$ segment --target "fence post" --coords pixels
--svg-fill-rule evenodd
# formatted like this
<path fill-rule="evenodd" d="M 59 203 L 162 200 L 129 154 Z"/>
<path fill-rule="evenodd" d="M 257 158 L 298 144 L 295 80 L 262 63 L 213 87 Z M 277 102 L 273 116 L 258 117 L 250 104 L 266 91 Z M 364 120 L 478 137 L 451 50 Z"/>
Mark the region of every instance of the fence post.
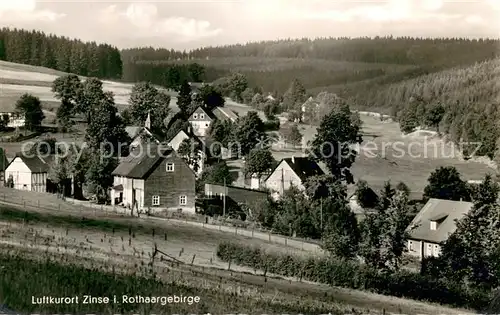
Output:
<path fill-rule="evenodd" d="M 191 260 L 191 265 L 195 264 L 194 263 L 194 259 L 195 261 L 196 254 L 193 254 L 192 261 Z"/>
<path fill-rule="evenodd" d="M 285 246 L 287 246 L 287 241 L 288 237 L 285 237 Z"/>
<path fill-rule="evenodd" d="M 269 242 L 271 242 L 271 233 L 269 232 L 268 234 L 269 238 Z"/>
<path fill-rule="evenodd" d="M 255 227 L 253 227 L 252 230 L 252 238 L 254 238 L 254 231 Z"/>

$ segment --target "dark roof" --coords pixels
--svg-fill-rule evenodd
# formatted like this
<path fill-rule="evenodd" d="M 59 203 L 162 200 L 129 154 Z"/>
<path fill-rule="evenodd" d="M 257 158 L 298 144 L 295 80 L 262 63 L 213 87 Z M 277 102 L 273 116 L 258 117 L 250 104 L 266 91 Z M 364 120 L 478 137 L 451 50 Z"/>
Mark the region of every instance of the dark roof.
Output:
<path fill-rule="evenodd" d="M 168 156 L 174 152 L 171 148 L 158 146 L 159 145 L 150 144 L 150 145 L 139 150 L 131 151 L 130 155 L 120 160 L 120 164 L 115 169 L 112 173 L 113 176 L 121 176 L 130 178 L 141 179 L 147 178 L 152 171 Z"/>
<path fill-rule="evenodd" d="M 261 190 L 251 189 L 240 187 L 227 185 L 225 186 L 218 184 L 205 183 L 205 192 L 206 196 L 209 192 L 220 194 L 225 192 L 225 195 L 233 200 L 238 203 L 250 204 L 255 201 L 265 199 L 268 197 L 268 192 Z"/>
<path fill-rule="evenodd" d="M 118 185 L 114 186 L 113 185 L 112 189 L 118 191 L 123 191 L 123 185 L 121 184 Z"/>
<path fill-rule="evenodd" d="M 306 181 L 308 177 L 320 175 L 324 175 L 324 173 L 320 166 L 316 162 L 311 159 L 307 157 L 294 157 L 292 158 L 286 158 L 282 160 L 278 163 L 269 176 L 274 172 L 274 171 L 282 162 L 286 162 L 294 172 L 301 180 L 302 182 Z"/>
<path fill-rule="evenodd" d="M 30 170 L 31 172 L 36 173 L 45 173 L 49 171 L 51 163 L 54 161 L 54 156 L 50 156 L 46 157 L 46 156 L 41 157 L 37 156 L 28 156 L 22 153 L 17 153 L 15 158 L 8 164 L 10 165 L 16 158 L 20 158 L 23 162 Z"/>

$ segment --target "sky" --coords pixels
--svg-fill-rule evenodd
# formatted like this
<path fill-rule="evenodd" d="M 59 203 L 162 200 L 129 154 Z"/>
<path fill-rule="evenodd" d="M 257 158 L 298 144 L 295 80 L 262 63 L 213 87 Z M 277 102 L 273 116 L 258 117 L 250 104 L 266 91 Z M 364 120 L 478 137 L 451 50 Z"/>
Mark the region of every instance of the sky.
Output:
<path fill-rule="evenodd" d="M 241 43 L 252 41 L 305 37 L 350 37 L 386 35 L 424 37 L 479 37 L 500 38 L 500 0 L 453 1 L 431 0 L 346 1 L 334 0 L 206 0 L 190 1 L 186 0 L 150 2 L 141 0 L 123 1 L 92 1 L 0 0 L 0 26 L 34 29 L 88 41 L 104 42 L 123 48 L 148 46 L 178 49 L 191 49 L 199 47 Z"/>

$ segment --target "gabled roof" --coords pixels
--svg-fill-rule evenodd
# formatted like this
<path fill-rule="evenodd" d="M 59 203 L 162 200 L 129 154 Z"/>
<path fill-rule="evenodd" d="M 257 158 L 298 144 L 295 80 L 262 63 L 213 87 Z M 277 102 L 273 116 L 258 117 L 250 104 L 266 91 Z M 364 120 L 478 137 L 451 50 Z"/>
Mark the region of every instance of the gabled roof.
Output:
<path fill-rule="evenodd" d="M 293 158 L 286 158 L 281 160 L 272 171 L 270 175 L 266 179 L 270 177 L 274 172 L 279 165 L 284 162 L 288 164 L 295 174 L 300 178 L 302 182 L 306 181 L 308 177 L 320 175 L 324 175 L 324 173 L 320 166 L 316 162 L 311 159 L 307 157 L 295 157 Z"/>
<path fill-rule="evenodd" d="M 124 128 L 129 137 L 132 139 L 136 138 L 137 136 L 144 128 L 143 126 L 128 126 Z"/>
<path fill-rule="evenodd" d="M 450 235 L 456 230 L 456 220 L 460 220 L 462 218 L 472 209 L 473 205 L 472 202 L 454 201 L 431 198 L 420 211 L 408 227 L 408 230 L 410 234 L 410 239 L 421 240 L 436 243 L 440 243 L 446 241 Z M 430 225 L 431 221 L 441 221 L 436 230 L 431 230 Z"/>
<path fill-rule="evenodd" d="M 220 120 L 228 120 L 232 122 L 237 122 L 235 121 L 239 118 L 238 115 L 231 110 L 226 108 L 220 107 L 216 107 L 212 112 L 215 117 Z"/>
<path fill-rule="evenodd" d="M 54 161 L 54 156 L 42 157 L 36 156 L 28 156 L 24 154 L 20 153 L 17 153 L 15 158 L 9 163 L 10 166 L 15 159 L 19 159 L 29 168 L 32 173 L 46 173 L 49 171 L 51 163 Z"/>
<path fill-rule="evenodd" d="M 191 115 L 188 120 L 191 121 L 198 121 L 198 119 L 194 119 L 193 116 L 194 114 L 198 114 L 202 113 L 206 115 L 206 118 L 208 118 L 208 120 L 213 120 L 217 119 L 212 112 L 207 111 L 203 108 L 200 106 L 199 105 Z"/>
<path fill-rule="evenodd" d="M 151 137 L 152 137 L 155 142 L 158 143 L 160 142 L 159 137 L 154 134 L 151 130 L 146 127 L 136 126 L 129 126 L 125 128 L 125 130 L 129 136 L 132 141 L 138 137 L 144 134 L 146 134 Z"/>
<path fill-rule="evenodd" d="M 151 143 L 149 146 L 142 149 L 143 150 L 132 151 L 129 156 L 121 159 L 119 164 L 112 173 L 113 176 L 121 176 L 129 178 L 144 179 L 148 177 L 164 159 L 172 154 L 173 150 L 168 147 L 162 147 Z"/>

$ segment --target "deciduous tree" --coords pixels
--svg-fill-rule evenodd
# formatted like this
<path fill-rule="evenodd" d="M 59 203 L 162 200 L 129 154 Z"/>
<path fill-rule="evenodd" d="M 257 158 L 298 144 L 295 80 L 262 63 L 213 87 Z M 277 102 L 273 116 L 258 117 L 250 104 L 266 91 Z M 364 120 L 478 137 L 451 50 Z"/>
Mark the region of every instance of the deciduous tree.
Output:
<path fill-rule="evenodd" d="M 428 180 L 428 185 L 424 189 L 424 198 L 434 198 L 459 201 L 459 200 L 463 200 L 465 201 L 470 200 L 470 192 L 465 181 L 462 180 L 459 173 L 455 167 L 450 166 L 448 167 L 441 167 L 432 172 Z"/>
<path fill-rule="evenodd" d="M 42 110 L 40 99 L 30 94 L 23 94 L 20 98 L 16 103 L 16 110 L 20 112 L 24 115 L 25 121 L 25 127 L 29 130 L 34 130 L 40 127 L 41 123 L 45 116 Z"/>
<path fill-rule="evenodd" d="M 316 160 L 325 163 L 332 176 L 338 180 L 343 180 L 349 183 L 353 183 L 353 177 L 350 169 L 355 160 L 357 153 L 351 146 L 361 143 L 360 127 L 352 123 L 351 118 L 351 112 L 347 105 L 339 110 L 334 110 L 323 119 L 317 131 L 316 137 L 311 144 L 311 157 Z"/>

